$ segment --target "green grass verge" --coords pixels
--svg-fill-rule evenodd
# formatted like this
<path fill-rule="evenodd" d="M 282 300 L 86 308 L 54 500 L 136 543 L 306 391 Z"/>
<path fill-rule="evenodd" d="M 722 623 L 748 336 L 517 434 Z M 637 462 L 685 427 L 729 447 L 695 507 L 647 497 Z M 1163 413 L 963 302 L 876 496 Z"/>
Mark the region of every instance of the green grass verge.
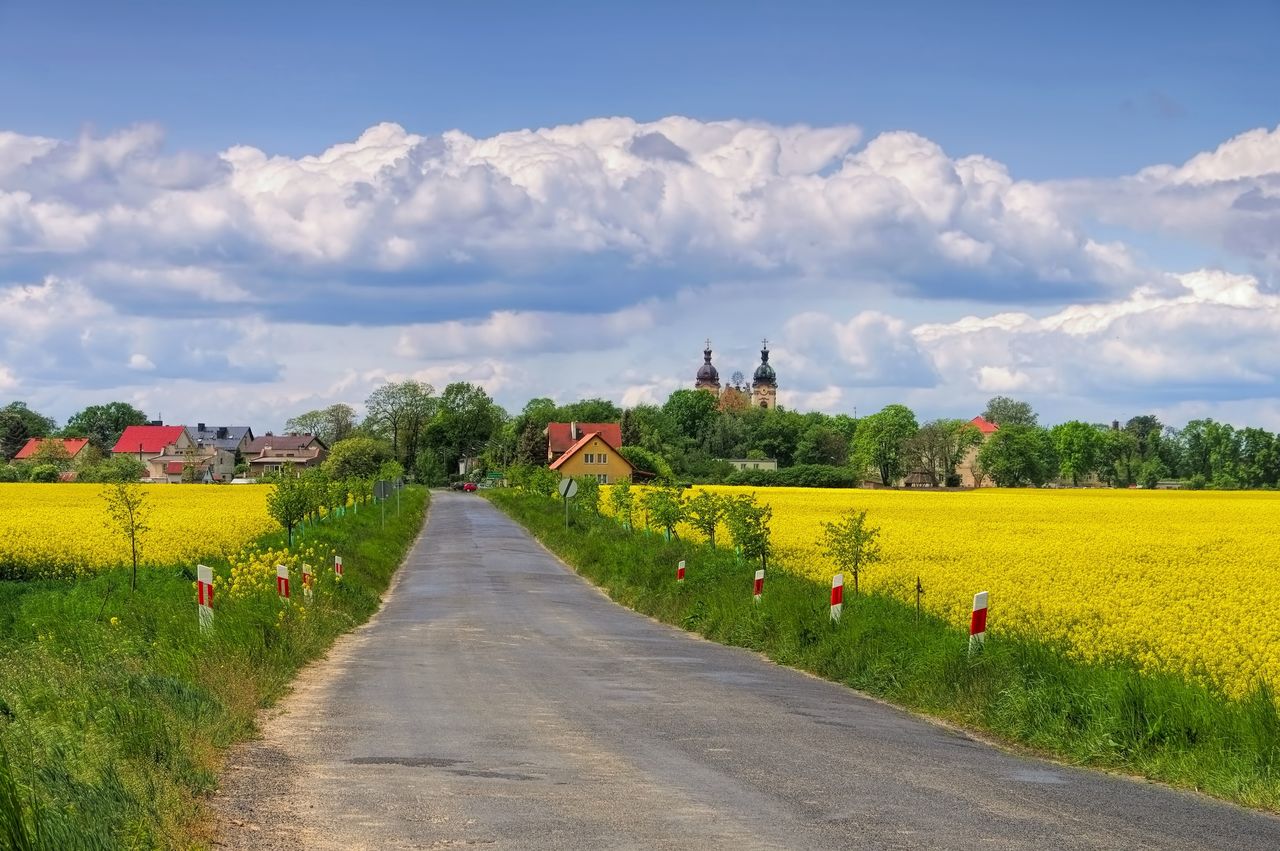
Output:
<path fill-rule="evenodd" d="M 337 587 L 322 586 L 313 604 L 282 619 L 280 602 L 272 595 L 232 601 L 223 596 L 215 600 L 215 628 L 208 636 L 198 633 L 193 585 L 194 564 L 140 571 L 138 591 L 130 594 L 128 571 L 113 571 L 79 582 L 0 582 L 0 848 L 64 849 L 198 847 L 209 844 L 211 827 L 204 799 L 215 788 L 223 751 L 253 734 L 257 710 L 277 700 L 301 666 L 323 654 L 338 635 L 369 619 L 422 525 L 429 497 L 424 488 L 405 489 L 399 514 L 389 509 L 384 526 L 375 507 L 306 529 L 301 543 L 332 549 L 344 556 L 345 578 Z M 282 535 L 264 538 L 262 545 L 282 546 Z M 225 578 L 226 562 L 205 561 Z M 301 602 L 301 582 L 294 576 L 295 603 Z"/>
<path fill-rule="evenodd" d="M 628 534 L 612 520 L 576 512 L 572 530 L 566 531 L 560 502 L 513 491 L 491 491 L 485 495 L 567 562 L 621 604 L 719 642 L 761 651 L 771 659 L 1073 764 L 1121 770 L 1270 811 L 1280 809 L 1280 719 L 1272 692 L 1263 687 L 1245 701 L 1231 701 L 1200 685 L 1178 677 L 1144 673 L 1127 663 L 1099 664 L 1075 661 L 1062 648 L 1028 637 L 990 632 L 985 650 L 970 658 L 966 633 L 927 613 L 917 620 L 915 608 L 879 594 L 854 597 L 847 584 L 842 621 L 834 625 L 829 618 L 829 588 L 780 569 L 770 570 L 761 604 L 752 604 L 751 588 L 755 565 L 742 564 L 731 552 L 680 540 L 666 542 L 660 535 Z M 674 565 L 683 557 L 689 564 L 685 583 L 674 582 Z"/>

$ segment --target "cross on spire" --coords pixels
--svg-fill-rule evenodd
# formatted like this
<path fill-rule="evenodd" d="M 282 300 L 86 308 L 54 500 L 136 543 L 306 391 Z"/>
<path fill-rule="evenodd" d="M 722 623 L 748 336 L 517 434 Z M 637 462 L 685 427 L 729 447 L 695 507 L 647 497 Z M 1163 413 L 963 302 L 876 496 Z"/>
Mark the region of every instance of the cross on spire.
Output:
<path fill-rule="evenodd" d="M 766 350 L 768 349 L 768 341 L 765 337 L 762 341 L 762 348 Z"/>

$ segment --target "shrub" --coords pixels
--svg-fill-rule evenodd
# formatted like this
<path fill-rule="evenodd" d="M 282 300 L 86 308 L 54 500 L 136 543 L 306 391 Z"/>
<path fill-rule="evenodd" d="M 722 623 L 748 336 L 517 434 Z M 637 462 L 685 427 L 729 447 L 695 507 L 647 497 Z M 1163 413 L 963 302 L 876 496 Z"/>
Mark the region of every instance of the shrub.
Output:
<path fill-rule="evenodd" d="M 32 467 L 29 481 L 41 483 L 50 483 L 58 481 L 60 470 L 55 464 L 40 464 Z"/>

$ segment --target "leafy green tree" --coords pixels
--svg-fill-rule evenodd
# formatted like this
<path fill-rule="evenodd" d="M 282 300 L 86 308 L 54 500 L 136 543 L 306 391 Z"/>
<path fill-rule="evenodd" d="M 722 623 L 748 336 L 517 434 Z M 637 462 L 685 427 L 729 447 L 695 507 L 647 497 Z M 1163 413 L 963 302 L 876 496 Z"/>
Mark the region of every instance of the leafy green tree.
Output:
<path fill-rule="evenodd" d="M 696 443 L 700 443 L 718 415 L 716 396 L 703 390 L 682 389 L 672 393 L 663 407 L 663 412 L 673 425 L 677 435 Z"/>
<path fill-rule="evenodd" d="M 867 511 L 849 510 L 844 513 L 834 522 L 823 522 L 824 534 L 823 550 L 840 571 L 852 574 L 855 596 L 859 591 L 859 581 L 861 573 L 866 567 L 881 560 L 881 549 L 879 543 L 880 528 L 867 524 Z"/>
<path fill-rule="evenodd" d="M 840 431 L 825 422 L 812 425 L 803 433 L 797 444 L 795 459 L 796 464 L 813 464 L 835 466 L 843 466 L 848 460 L 850 452 L 850 440 Z"/>
<path fill-rule="evenodd" d="M 934 486 L 946 485 L 953 486 L 959 483 L 957 468 L 971 448 L 982 442 L 981 432 L 969 422 L 958 419 L 937 419 L 924 424 L 907 444 L 906 452 L 908 463 L 923 470 Z"/>
<path fill-rule="evenodd" d="M 64 437 L 81 437 L 89 439 L 92 444 L 105 453 L 111 451 L 126 428 L 130 426 L 146 425 L 148 421 L 146 414 L 129 403 L 117 401 L 99 405 L 91 405 L 71 416 L 62 431 Z"/>
<path fill-rule="evenodd" d="M 670 486 L 654 486 L 647 490 L 642 498 L 642 502 L 647 511 L 649 522 L 658 528 L 663 529 L 669 539 L 676 536 L 676 528 L 684 517 L 685 508 L 680 490 Z"/>
<path fill-rule="evenodd" d="M 389 382 L 375 389 L 366 401 L 366 428 L 375 434 L 390 440 L 392 452 L 395 458 L 409 462 L 416 458 L 420 442 L 444 400 L 436 399 L 434 388 L 429 384 L 412 380 Z M 478 446 L 488 439 L 487 431 Z"/>
<path fill-rule="evenodd" d="M 614 515 L 624 526 L 628 531 L 632 530 L 634 510 L 634 495 L 630 483 L 624 481 L 611 486 L 609 493 L 610 506 Z"/>
<path fill-rule="evenodd" d="M 613 402 L 598 398 L 593 398 L 564 405 L 556 409 L 555 420 L 561 422 L 571 422 L 606 423 L 619 422 L 623 414 L 622 410 Z"/>
<path fill-rule="evenodd" d="M 540 426 L 535 420 L 528 420 L 520 432 L 515 454 L 516 464 L 539 465 L 547 463 L 548 450 L 547 439 L 545 432 L 545 424 Z"/>
<path fill-rule="evenodd" d="M 908 444 L 919 430 L 914 414 L 908 407 L 895 404 L 865 418 L 860 422 L 854 438 L 853 457 L 856 470 L 872 468 L 877 471 L 883 484 L 890 485 L 899 480 L 906 472 L 906 464 L 909 458 Z"/>
<path fill-rule="evenodd" d="M 1243 484 L 1249 487 L 1274 487 L 1280 479 L 1280 448 L 1275 435 L 1261 428 L 1250 427 L 1239 430 L 1240 447 L 1239 458 L 1241 479 Z"/>
<path fill-rule="evenodd" d="M 24 402 L 14 401 L 0 409 L 0 459 L 7 460 L 13 458 L 32 437 L 46 437 L 52 434 L 56 425 L 53 419 L 32 411 Z"/>
<path fill-rule="evenodd" d="M 293 545 L 292 533 L 296 525 L 305 519 L 312 510 L 312 494 L 305 480 L 293 474 L 292 465 L 286 465 L 267 498 L 268 513 L 287 531 L 289 547 Z"/>
<path fill-rule="evenodd" d="M 996 396 L 989 400 L 983 414 L 983 418 L 990 422 L 998 424 L 1002 428 L 1013 425 L 1028 426 L 1037 426 L 1038 418 L 1029 403 L 1015 400 L 1005 396 Z"/>
<path fill-rule="evenodd" d="M 1154 489 L 1162 478 L 1168 476 L 1168 470 L 1159 458 L 1153 457 L 1143 462 L 1138 470 L 1137 482 L 1142 488 Z"/>
<path fill-rule="evenodd" d="M 69 470 L 73 467 L 72 459 L 61 440 L 44 440 L 37 448 L 29 460 L 35 465 L 51 465 L 59 472 Z"/>
<path fill-rule="evenodd" d="M 685 511 L 687 522 L 706 538 L 713 550 L 716 549 L 716 530 L 723 519 L 727 508 L 725 500 L 715 494 L 705 490 L 700 490 L 687 502 Z"/>
<path fill-rule="evenodd" d="M 58 467 L 52 464 L 32 464 L 30 470 L 29 481 L 36 483 L 50 483 L 57 482 L 59 478 L 59 471 Z"/>
<path fill-rule="evenodd" d="M 1041 486 L 1056 474 L 1058 462 L 1048 431 L 1035 426 L 1023 425 L 1003 426 L 986 441 L 979 452 L 979 459 L 983 468 L 997 485 L 1003 487 Z"/>
<path fill-rule="evenodd" d="M 749 561 L 758 560 L 763 568 L 767 569 L 767 562 L 771 546 L 771 527 L 772 507 L 758 502 L 754 495 L 738 495 L 727 499 L 725 507 L 725 523 L 735 544 L 745 559 Z"/>
<path fill-rule="evenodd" d="M 1059 463 L 1059 469 L 1062 476 L 1070 479 L 1073 486 L 1078 486 L 1081 479 L 1096 470 L 1102 455 L 1103 436 L 1095 426 L 1079 421 L 1070 421 L 1054 426 L 1049 432 Z"/>
<path fill-rule="evenodd" d="M 480 386 L 464 382 L 456 382 L 448 385 L 441 394 L 437 413 L 427 430 L 427 443 L 438 452 L 448 471 L 456 471 L 462 458 L 476 455 L 506 419 L 505 412 L 497 406 Z"/>
<path fill-rule="evenodd" d="M 638 446 L 624 446 L 618 451 L 634 468 L 640 471 L 653 474 L 660 483 L 673 483 L 676 478 L 671 465 L 668 461 L 655 453 Z"/>
<path fill-rule="evenodd" d="M 358 424 L 358 419 L 353 408 L 345 403 L 332 404 L 326 408 L 309 411 L 287 420 L 286 427 L 288 431 L 315 435 L 327 446 L 331 446 L 353 434 Z"/>
<path fill-rule="evenodd" d="M 1136 482 L 1138 471 L 1141 464 L 1138 439 L 1128 431 L 1097 427 L 1100 436 L 1098 474 L 1114 487 L 1128 487 Z"/>
<path fill-rule="evenodd" d="M 383 441 L 369 437 L 352 437 L 334 444 L 322 466 L 328 477 L 336 479 L 371 479 L 376 476 L 381 465 L 392 458 L 391 450 Z"/>
<path fill-rule="evenodd" d="M 575 510 L 588 512 L 598 515 L 600 511 L 600 502 L 601 494 L 599 481 L 592 475 L 582 475 L 574 478 L 578 485 L 578 492 L 573 501 Z"/>
<path fill-rule="evenodd" d="M 138 566 L 144 538 L 149 529 L 147 521 L 150 511 L 146 494 L 137 482 L 117 481 L 104 487 L 100 495 L 106 504 L 107 517 L 105 523 L 108 529 L 127 541 L 130 548 L 132 568 L 131 577 L 131 591 L 136 591 Z"/>

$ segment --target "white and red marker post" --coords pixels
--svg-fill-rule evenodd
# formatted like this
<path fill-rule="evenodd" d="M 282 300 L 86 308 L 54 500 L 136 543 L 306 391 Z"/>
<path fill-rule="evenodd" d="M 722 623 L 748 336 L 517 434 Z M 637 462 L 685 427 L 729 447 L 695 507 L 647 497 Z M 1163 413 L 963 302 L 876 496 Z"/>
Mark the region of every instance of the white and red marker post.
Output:
<path fill-rule="evenodd" d="M 676 580 L 679 582 L 683 582 L 685 578 L 686 565 L 686 561 L 682 559 L 678 562 L 676 572 Z"/>
<path fill-rule="evenodd" d="M 302 568 L 302 578 L 305 602 L 311 602 L 313 597 L 313 575 L 311 565 L 303 563 Z"/>
<path fill-rule="evenodd" d="M 765 572 L 764 569 L 758 569 L 755 573 L 753 587 L 753 602 L 758 603 L 761 601 L 763 589 Z"/>
<path fill-rule="evenodd" d="M 837 622 L 840 620 L 842 612 L 843 592 L 843 573 L 838 573 L 833 576 L 831 587 L 830 606 L 830 617 L 832 621 Z"/>
<path fill-rule="evenodd" d="M 278 595 L 282 600 L 286 604 L 290 603 L 290 583 L 288 567 L 282 564 L 277 565 L 277 589 Z"/>
<path fill-rule="evenodd" d="M 213 573 L 210 567 L 203 565 L 197 565 L 197 588 L 198 620 L 201 631 L 207 631 L 212 627 L 213 619 L 212 603 L 214 594 Z"/>
<path fill-rule="evenodd" d="M 969 647 L 970 654 L 984 647 L 987 624 L 989 593 L 985 591 L 975 595 L 971 617 Z"/>
<path fill-rule="evenodd" d="M 343 558 L 339 555 L 334 555 L 334 568 L 335 578 L 337 582 L 341 582 L 343 575 Z"/>

